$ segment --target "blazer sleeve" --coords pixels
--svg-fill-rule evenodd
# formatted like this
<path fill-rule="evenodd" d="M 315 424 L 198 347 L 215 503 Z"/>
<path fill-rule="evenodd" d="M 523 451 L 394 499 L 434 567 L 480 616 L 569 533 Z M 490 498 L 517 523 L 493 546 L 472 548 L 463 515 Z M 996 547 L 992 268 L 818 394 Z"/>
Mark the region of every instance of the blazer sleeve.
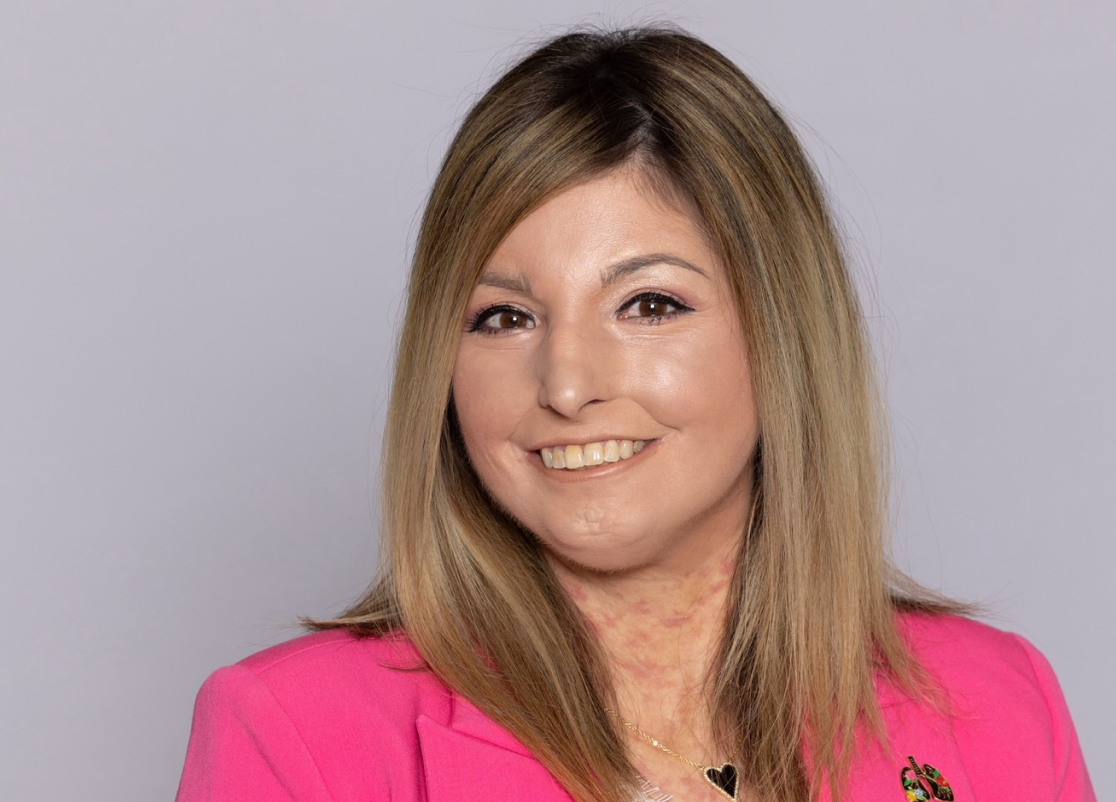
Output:
<path fill-rule="evenodd" d="M 217 670 L 203 685 L 197 698 L 185 764 L 176 802 L 234 802 L 238 800 L 266 800 L 278 802 L 328 802 L 332 799 L 318 766 L 295 724 L 263 680 L 247 667 L 237 665 Z"/>
<path fill-rule="evenodd" d="M 1052 668 L 1044 656 L 1024 638 L 1014 635 L 1028 657 L 1038 685 L 1045 699 L 1051 718 L 1051 754 L 1054 771 L 1054 799 L 1058 802 L 1095 802 L 1096 798 L 1088 773 L 1074 726 L 1062 691 Z"/>

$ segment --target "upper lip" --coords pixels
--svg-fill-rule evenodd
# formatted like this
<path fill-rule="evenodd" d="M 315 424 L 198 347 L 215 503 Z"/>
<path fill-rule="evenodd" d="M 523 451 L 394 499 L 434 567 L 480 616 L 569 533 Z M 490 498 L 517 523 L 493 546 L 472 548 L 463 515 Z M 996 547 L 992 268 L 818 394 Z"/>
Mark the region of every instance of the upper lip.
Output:
<path fill-rule="evenodd" d="M 617 440 L 615 441 L 628 440 L 633 441 L 642 440 L 646 442 L 654 438 L 635 437 L 624 435 L 620 436 L 614 435 L 608 435 L 597 437 L 576 437 L 568 439 L 562 439 L 552 438 L 531 447 L 527 450 L 534 451 L 539 451 L 544 448 L 548 448 L 563 447 L 571 445 L 577 445 L 582 446 L 592 443 L 604 443 L 610 440 Z"/>

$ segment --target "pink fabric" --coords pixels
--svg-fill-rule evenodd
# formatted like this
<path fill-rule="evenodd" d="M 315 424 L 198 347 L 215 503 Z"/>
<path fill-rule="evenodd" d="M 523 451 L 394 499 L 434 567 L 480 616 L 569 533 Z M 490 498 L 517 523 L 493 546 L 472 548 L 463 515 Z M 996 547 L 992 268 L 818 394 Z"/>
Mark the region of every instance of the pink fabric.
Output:
<path fill-rule="evenodd" d="M 422 669 L 420 659 L 406 640 L 357 639 L 339 631 L 303 636 L 213 673 L 199 693 L 178 802 L 253 800 L 439 802 L 569 802 L 570 797 L 516 739 Z M 959 618 L 910 616 L 903 623 L 918 656 L 949 693 L 950 715 L 942 715 L 881 682 L 879 692 L 889 745 L 865 747 L 850 777 L 844 799 L 860 802 L 906 800 L 898 779 L 909 755 L 938 769 L 950 783 L 957 802 L 1096 801 L 1070 717 L 1053 671 L 1041 654 L 1022 638 Z"/>

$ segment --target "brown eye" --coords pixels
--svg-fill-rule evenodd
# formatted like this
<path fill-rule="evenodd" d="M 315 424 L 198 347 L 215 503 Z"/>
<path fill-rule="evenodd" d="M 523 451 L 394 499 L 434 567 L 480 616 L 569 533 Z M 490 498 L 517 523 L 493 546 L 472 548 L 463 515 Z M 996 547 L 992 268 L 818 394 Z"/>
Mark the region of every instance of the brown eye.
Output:
<path fill-rule="evenodd" d="M 529 314 L 517 308 L 504 306 L 491 308 L 481 312 L 470 327 L 470 331 L 491 334 L 518 329 L 530 329 L 535 327 L 535 321 Z"/>
<path fill-rule="evenodd" d="M 496 314 L 489 320 L 493 321 L 494 327 L 506 329 L 525 328 L 529 325 L 527 316 L 520 312 L 516 311 L 504 311 Z"/>
<path fill-rule="evenodd" d="M 691 307 L 674 298 L 661 293 L 649 292 L 638 295 L 630 300 L 619 310 L 623 317 L 643 320 L 647 322 L 658 322 L 682 313 L 693 311 Z"/>
<path fill-rule="evenodd" d="M 633 306 L 636 316 L 647 317 L 660 317 L 672 311 L 673 304 L 657 299 L 643 299 Z"/>

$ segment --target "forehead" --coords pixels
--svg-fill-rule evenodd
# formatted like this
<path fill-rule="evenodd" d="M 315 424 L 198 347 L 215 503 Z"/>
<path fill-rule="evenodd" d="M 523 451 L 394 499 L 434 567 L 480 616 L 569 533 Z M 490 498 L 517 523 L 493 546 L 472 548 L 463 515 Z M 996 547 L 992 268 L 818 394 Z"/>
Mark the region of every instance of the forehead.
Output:
<path fill-rule="evenodd" d="M 591 268 L 598 270 L 651 255 L 666 256 L 659 261 L 705 266 L 716 271 L 721 262 L 712 248 L 705 228 L 690 204 L 675 198 L 665 197 L 659 182 L 651 180 L 640 169 L 626 168 L 602 174 L 555 194 L 527 215 L 508 233 L 489 259 L 484 271 L 486 278 L 543 272 L 561 276 Z"/>

